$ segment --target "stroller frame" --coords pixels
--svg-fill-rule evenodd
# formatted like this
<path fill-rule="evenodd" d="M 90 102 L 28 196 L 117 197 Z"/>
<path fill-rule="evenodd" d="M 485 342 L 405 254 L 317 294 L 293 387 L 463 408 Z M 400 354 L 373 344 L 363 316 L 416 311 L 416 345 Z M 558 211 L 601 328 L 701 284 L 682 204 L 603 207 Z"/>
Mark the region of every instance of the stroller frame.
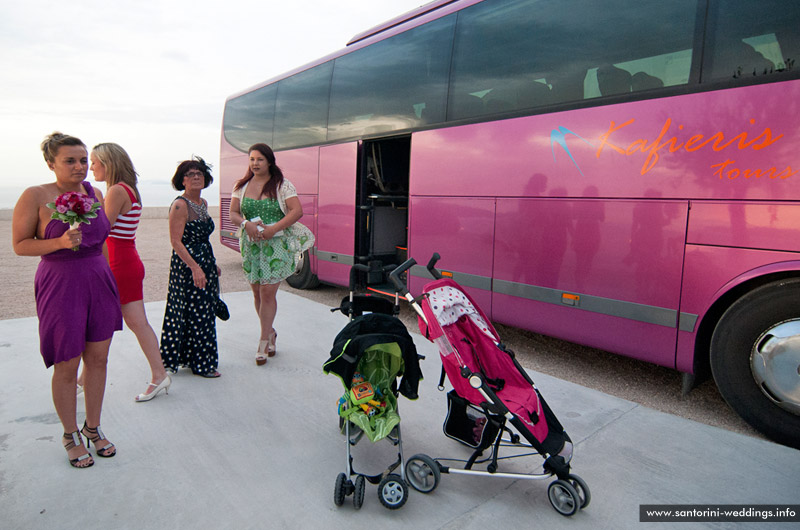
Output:
<path fill-rule="evenodd" d="M 397 509 L 403 506 L 407 500 L 409 492 L 406 480 L 401 428 L 399 422 L 383 437 L 397 449 L 397 459 L 382 472 L 375 474 L 368 474 L 355 469 L 352 449 L 366 434 L 364 430 L 347 418 L 346 411 L 355 406 L 344 400 L 340 405 L 344 414 L 340 413 L 339 420 L 339 427 L 345 437 L 345 471 L 337 476 L 334 488 L 334 503 L 338 506 L 343 506 L 345 497 L 353 495 L 354 508 L 360 509 L 364 501 L 366 481 L 378 486 L 378 495 L 382 504 L 389 509 Z M 400 311 L 399 302 L 399 295 L 396 291 L 393 304 L 388 299 L 365 294 L 356 293 L 357 277 L 359 272 L 375 273 L 369 266 L 357 264 L 350 269 L 350 295 L 343 298 L 339 307 L 330 310 L 334 312 L 339 311 L 348 316 L 350 324 L 359 318 L 365 320 L 388 321 L 386 317 L 391 317 L 407 336 L 405 326 L 396 318 Z M 416 395 L 416 386 L 411 391 L 407 385 L 398 391 L 396 376 L 391 385 L 390 392 L 394 395 L 395 401 L 399 393 Z M 358 367 L 361 359 L 348 359 L 354 370 Z M 384 267 L 383 273 L 389 273 L 396 266 L 391 265 Z M 418 356 L 409 335 L 408 337 L 416 360 Z M 399 402 L 395 404 L 393 409 L 395 413 L 399 411 Z M 326 372 L 333 358 L 324 364 Z M 331 369 L 338 375 L 342 375 L 335 369 Z M 364 313 L 373 313 L 375 317 Z M 394 472 L 399 468 L 399 473 Z"/>
<path fill-rule="evenodd" d="M 429 493 L 435 489 L 442 473 L 528 480 L 544 480 L 557 477 L 548 487 L 548 497 L 553 508 L 564 516 L 571 516 L 588 506 L 591 498 L 588 486 L 580 477 L 571 473 L 569 464 L 572 454 L 572 443 L 529 376 L 516 359 L 513 352 L 500 343 L 495 330 L 486 319 L 487 335 L 491 335 L 493 348 L 506 354 L 516 370 L 535 395 L 537 408 L 531 415 L 529 425 L 539 427 L 527 427 L 521 418 L 513 413 L 498 395 L 502 388 L 493 388 L 496 382 L 489 380 L 481 365 L 476 371 L 469 368 L 445 333 L 432 338 L 427 334 L 433 314 L 424 310 L 421 303 L 430 293 L 426 292 L 414 299 L 399 275 L 417 263 L 412 258 L 393 271 L 390 277 L 396 288 L 412 306 L 418 315 L 427 337 L 436 344 L 442 357 L 443 367 L 438 390 L 444 391 L 445 359 L 453 366 L 452 359 L 457 361 L 459 377 L 468 382 L 470 388 L 483 398 L 479 406 L 459 395 L 455 389 L 448 394 L 449 403 L 445 434 L 474 449 L 468 461 L 452 458 L 434 458 L 421 454 L 411 457 L 406 464 L 406 475 L 410 484 L 419 491 Z M 446 432 L 452 409 L 452 394 L 465 403 L 466 408 L 485 418 L 486 426 L 492 426 L 488 442 L 484 441 L 482 430 L 480 443 L 476 441 L 477 446 Z M 517 473 L 499 472 L 498 461 L 537 455 L 545 458 L 541 473 Z M 440 256 L 435 253 L 426 267 L 436 281 L 432 285 L 461 287 L 453 281 L 445 279 L 435 266 Z M 534 451 L 500 457 L 500 447 Z M 463 468 L 444 465 L 448 462 L 465 462 Z M 473 469 L 476 464 L 486 464 L 486 471 Z M 490 446 L 492 451 L 488 457 L 480 458 Z M 466 339 L 462 339 L 472 348 L 478 349 Z M 475 307 L 479 316 L 486 317 Z M 475 351 L 475 359 L 480 363 L 479 357 Z M 469 296 L 461 291 L 470 302 Z M 517 432 L 511 431 L 510 424 Z"/>

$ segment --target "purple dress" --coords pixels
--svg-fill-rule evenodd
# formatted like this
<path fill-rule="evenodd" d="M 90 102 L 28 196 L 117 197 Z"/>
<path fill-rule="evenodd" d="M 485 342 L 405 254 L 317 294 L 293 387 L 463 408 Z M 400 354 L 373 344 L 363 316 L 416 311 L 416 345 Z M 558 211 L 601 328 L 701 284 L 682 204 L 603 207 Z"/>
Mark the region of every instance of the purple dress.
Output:
<path fill-rule="evenodd" d="M 115 331 L 122 329 L 122 316 L 116 283 L 106 259 L 102 253 L 102 247 L 110 229 L 109 222 L 101 206 L 96 218 L 90 220 L 90 224 L 81 224 L 82 240 L 79 250 L 63 249 L 42 256 L 35 277 L 35 295 L 39 324 L 40 350 L 45 364 L 48 368 L 54 364 L 72 359 L 81 355 L 87 342 L 97 342 L 110 339 Z M 68 224 L 58 220 L 51 220 L 45 228 L 45 240 L 59 237 L 70 228 Z M 96 199 L 95 191 L 89 183 L 83 182 L 89 197 Z"/>

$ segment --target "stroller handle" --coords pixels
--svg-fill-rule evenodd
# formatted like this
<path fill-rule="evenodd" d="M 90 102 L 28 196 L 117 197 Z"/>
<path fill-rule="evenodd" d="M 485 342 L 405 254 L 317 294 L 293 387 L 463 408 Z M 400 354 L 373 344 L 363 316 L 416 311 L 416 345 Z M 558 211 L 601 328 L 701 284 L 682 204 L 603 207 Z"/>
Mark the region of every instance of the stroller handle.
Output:
<path fill-rule="evenodd" d="M 437 252 L 434 252 L 426 267 L 428 271 L 434 279 L 442 279 L 443 277 L 442 275 L 435 267 L 436 264 L 441 257 Z"/>
<path fill-rule="evenodd" d="M 396 290 L 400 295 L 405 297 L 409 292 L 406 285 L 400 277 L 400 275 L 416 264 L 415 258 L 410 258 L 404 262 L 390 273 L 389 277 Z"/>
<path fill-rule="evenodd" d="M 356 285 L 356 277 L 358 271 L 369 272 L 370 268 L 366 265 L 360 264 L 354 264 L 351 268 L 349 278 L 349 288 L 352 293 L 355 289 Z"/>
<path fill-rule="evenodd" d="M 357 272 L 365 272 L 367 273 L 376 272 L 388 273 L 395 269 L 396 265 L 390 264 L 377 268 L 364 264 L 358 264 L 358 263 L 351 266 L 349 278 L 349 288 L 351 292 L 355 291 L 357 282 Z"/>

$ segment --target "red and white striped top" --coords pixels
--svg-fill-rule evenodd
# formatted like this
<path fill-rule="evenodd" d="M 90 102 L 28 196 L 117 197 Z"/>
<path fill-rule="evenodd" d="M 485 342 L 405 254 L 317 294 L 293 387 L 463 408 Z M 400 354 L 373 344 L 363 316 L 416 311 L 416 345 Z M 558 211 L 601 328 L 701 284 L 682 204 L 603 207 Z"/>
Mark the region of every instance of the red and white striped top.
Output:
<path fill-rule="evenodd" d="M 132 203 L 132 207 L 127 213 L 119 215 L 110 231 L 109 236 L 119 239 L 130 240 L 134 240 L 136 231 L 138 226 L 142 210 L 142 205 L 136 201 L 136 197 L 127 186 L 123 186 L 131 199 Z"/>

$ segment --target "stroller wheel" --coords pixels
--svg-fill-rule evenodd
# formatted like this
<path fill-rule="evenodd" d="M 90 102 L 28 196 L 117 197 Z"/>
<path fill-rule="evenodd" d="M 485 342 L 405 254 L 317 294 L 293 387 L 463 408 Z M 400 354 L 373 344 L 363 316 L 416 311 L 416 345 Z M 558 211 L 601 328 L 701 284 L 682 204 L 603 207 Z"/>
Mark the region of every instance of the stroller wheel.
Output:
<path fill-rule="evenodd" d="M 438 463 L 430 457 L 424 454 L 416 454 L 407 461 L 405 469 L 405 473 L 408 483 L 416 490 L 423 493 L 430 493 L 437 487 L 440 480 L 440 469 Z"/>
<path fill-rule="evenodd" d="M 580 477 L 571 473 L 568 477 L 568 481 L 572 484 L 579 496 L 580 502 L 581 502 L 580 507 L 582 509 L 586 508 L 589 504 L 591 499 L 591 495 L 588 486 L 584 480 Z"/>
<path fill-rule="evenodd" d="M 562 479 L 558 479 L 549 485 L 548 490 L 548 496 L 551 504 L 558 513 L 565 516 L 573 516 L 580 508 L 581 499 L 572 484 Z"/>
<path fill-rule="evenodd" d="M 363 504 L 365 493 L 365 477 L 362 475 L 357 475 L 354 485 L 354 495 L 353 502 L 354 506 L 357 510 L 361 508 Z"/>
<path fill-rule="evenodd" d="M 334 502 L 336 506 L 342 506 L 346 495 L 346 489 L 347 477 L 344 473 L 340 473 L 337 477 L 335 482 L 334 495 Z"/>
<path fill-rule="evenodd" d="M 408 489 L 404 480 L 398 474 L 390 474 L 382 479 L 378 488 L 378 494 L 381 502 L 387 509 L 397 509 L 403 506 L 407 500 L 408 496 Z"/>

